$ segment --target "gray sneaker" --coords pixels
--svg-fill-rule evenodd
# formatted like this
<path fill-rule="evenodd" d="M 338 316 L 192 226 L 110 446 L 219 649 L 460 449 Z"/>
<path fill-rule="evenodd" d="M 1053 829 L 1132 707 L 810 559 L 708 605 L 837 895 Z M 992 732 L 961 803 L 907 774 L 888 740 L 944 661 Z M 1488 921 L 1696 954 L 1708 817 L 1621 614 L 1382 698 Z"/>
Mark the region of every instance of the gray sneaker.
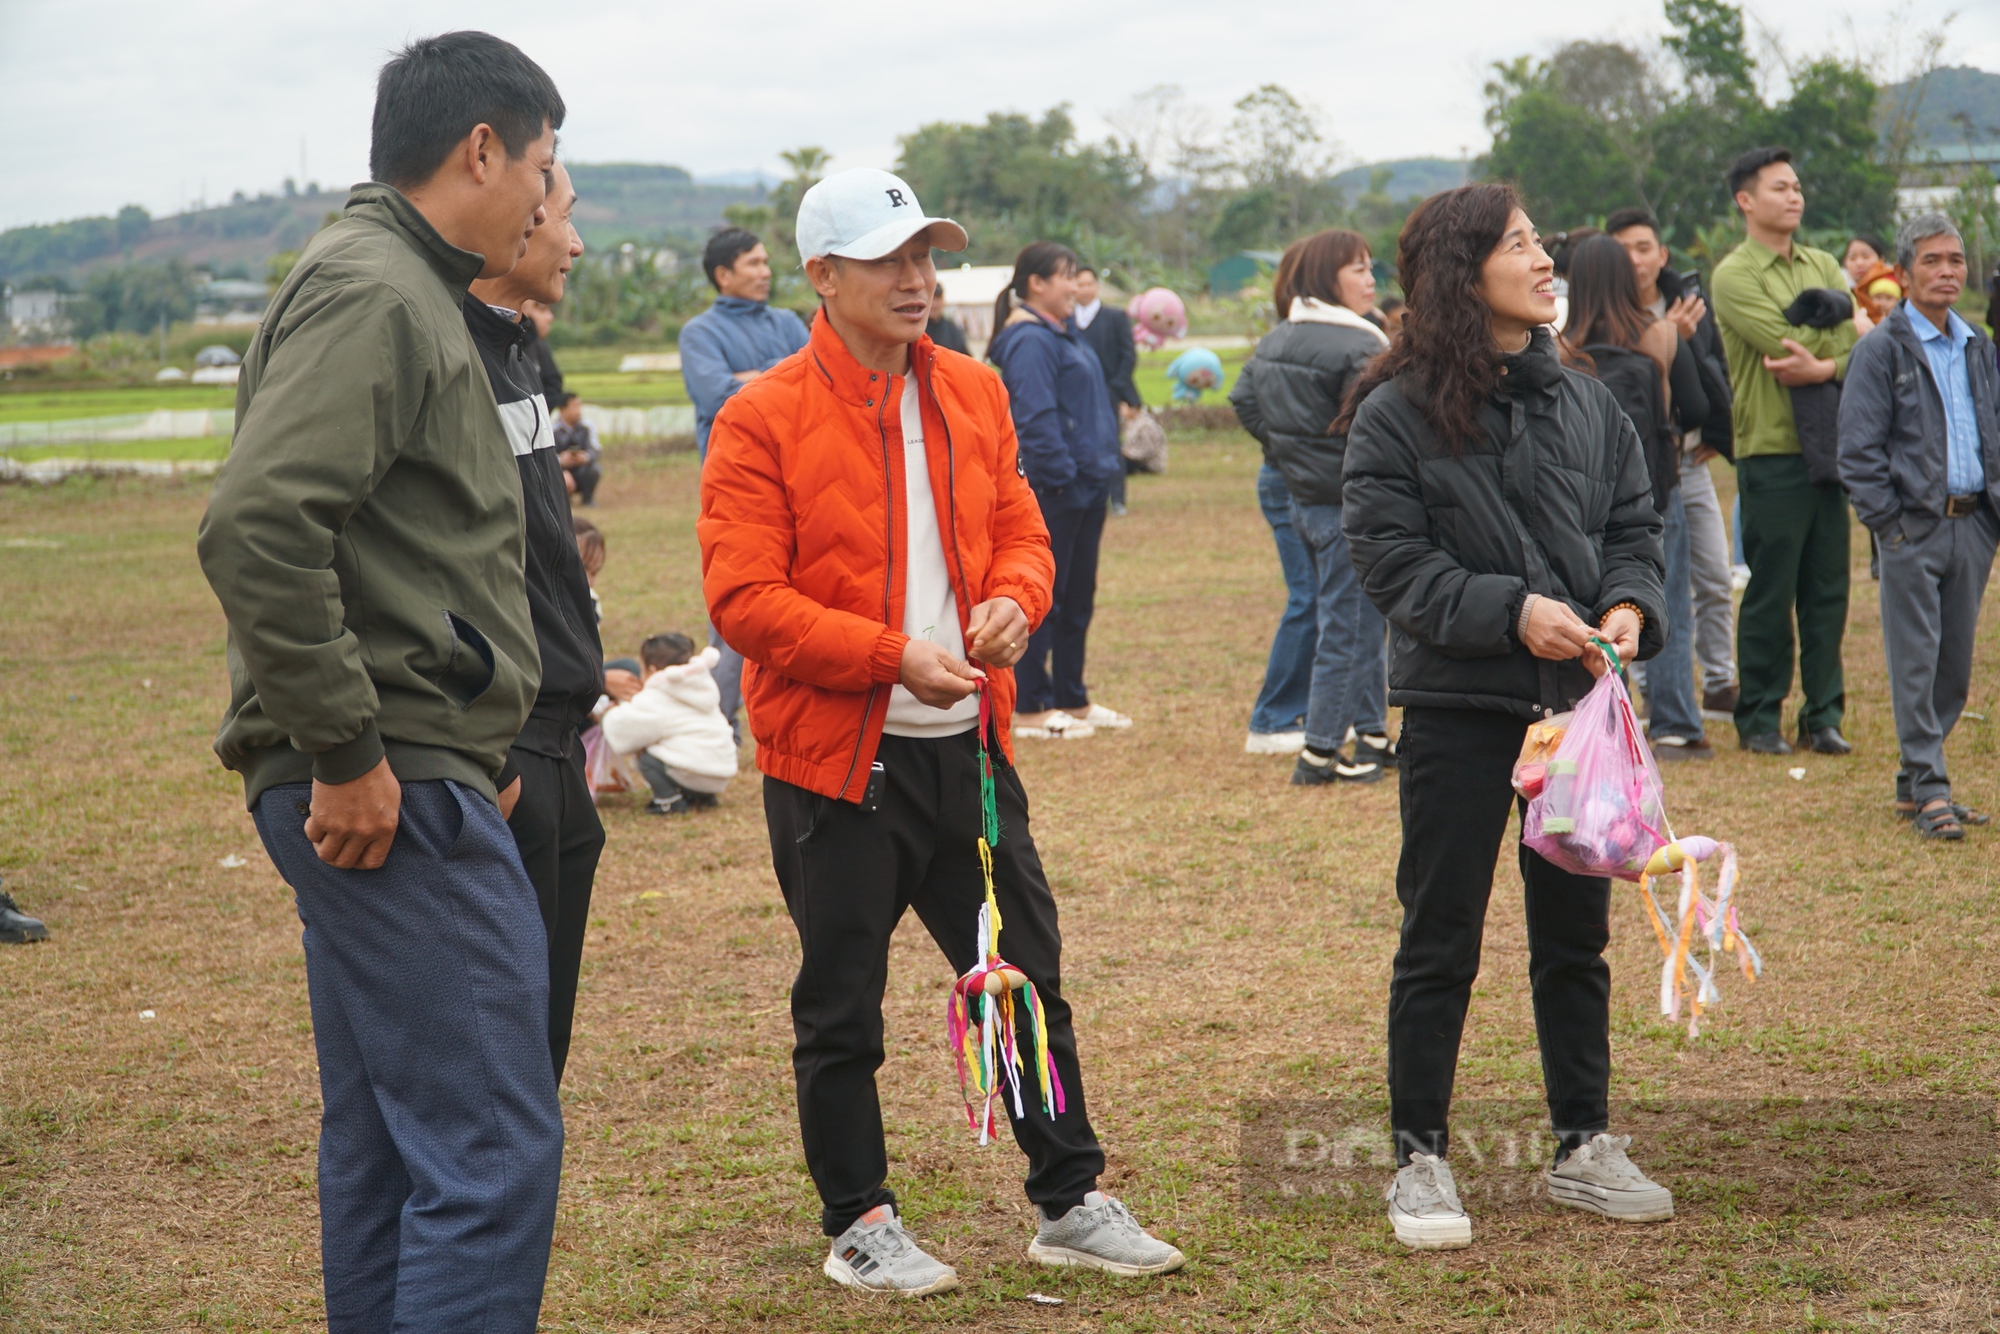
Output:
<path fill-rule="evenodd" d="M 1674 1217 L 1672 1192 L 1647 1178 L 1626 1155 L 1632 1137 L 1598 1133 L 1546 1173 L 1548 1194 L 1554 1201 L 1626 1222 L 1660 1221 Z"/>
<path fill-rule="evenodd" d="M 881 1205 L 862 1216 L 834 1241 L 822 1271 L 832 1280 L 846 1287 L 913 1298 L 949 1291 L 959 1285 L 955 1270 L 922 1250 L 904 1228 L 891 1205 Z"/>
<path fill-rule="evenodd" d="M 1409 1164 L 1399 1170 L 1386 1193 L 1389 1214 L 1397 1241 L 1414 1249 L 1459 1249 L 1471 1245 L 1471 1221 L 1460 1202 L 1449 1166 L 1441 1157 L 1417 1152 Z"/>
<path fill-rule="evenodd" d="M 1029 1257 L 1045 1265 L 1090 1267 L 1125 1276 L 1141 1276 L 1167 1273 L 1178 1269 L 1186 1262 L 1183 1252 L 1145 1232 L 1121 1202 L 1098 1191 L 1090 1191 L 1083 1204 L 1073 1208 L 1058 1219 L 1043 1218 L 1036 1236 L 1027 1249 Z"/>

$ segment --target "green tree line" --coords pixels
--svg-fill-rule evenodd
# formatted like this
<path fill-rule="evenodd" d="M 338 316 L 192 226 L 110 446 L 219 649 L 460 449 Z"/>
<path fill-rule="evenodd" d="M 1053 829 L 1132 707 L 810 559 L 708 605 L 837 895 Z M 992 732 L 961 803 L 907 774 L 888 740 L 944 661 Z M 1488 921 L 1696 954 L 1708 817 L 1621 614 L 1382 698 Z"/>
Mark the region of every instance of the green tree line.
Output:
<path fill-rule="evenodd" d="M 1806 190 L 1805 228 L 1821 233 L 1892 229 L 1898 176 L 1908 143 L 1885 143 L 1878 116 L 1880 91 L 1868 70 L 1830 55 L 1791 66 L 1786 97 L 1770 101 L 1758 91 L 1757 64 L 1748 52 L 1742 9 L 1723 0 L 1665 0 L 1669 32 L 1656 52 L 1616 42 L 1572 41 L 1543 61 L 1525 56 L 1495 65 L 1485 93 L 1492 146 L 1479 165 L 1486 178 L 1513 182 L 1521 189 L 1532 216 L 1545 231 L 1601 221 L 1613 208 L 1644 204 L 1661 220 L 1669 241 L 1710 262 L 1732 243 L 1739 224 L 1724 181 L 1729 162 L 1748 148 L 1775 143 L 1790 148 Z"/>

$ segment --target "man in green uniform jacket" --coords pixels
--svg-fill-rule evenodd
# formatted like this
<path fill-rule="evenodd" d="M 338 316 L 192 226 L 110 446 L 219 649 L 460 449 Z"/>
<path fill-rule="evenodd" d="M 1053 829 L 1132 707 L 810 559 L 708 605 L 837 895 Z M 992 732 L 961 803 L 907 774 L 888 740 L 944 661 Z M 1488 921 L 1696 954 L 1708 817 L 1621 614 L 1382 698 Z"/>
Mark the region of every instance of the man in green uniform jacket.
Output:
<path fill-rule="evenodd" d="M 1781 709 L 1792 683 L 1792 619 L 1796 606 L 1799 669 L 1806 700 L 1797 722 L 1801 747 L 1844 755 L 1851 749 L 1839 731 L 1845 709 L 1841 651 L 1848 601 L 1849 523 L 1844 491 L 1836 484 L 1814 484 L 1808 477 L 1793 414 L 1791 388 L 1843 379 L 1858 327 L 1845 321 L 1828 330 L 1791 325 L 1783 314 L 1804 288 L 1845 289 L 1839 264 L 1831 255 L 1794 242 L 1804 209 L 1803 191 L 1786 149 L 1767 146 L 1741 155 L 1729 169 L 1729 187 L 1745 219 L 1748 238 L 1717 265 L 1713 277 L 1714 310 L 1730 367 L 1743 548 L 1752 573 L 1738 619 L 1740 696 L 1734 716 L 1741 746 L 1763 754 L 1791 754 L 1781 727 Z"/>
<path fill-rule="evenodd" d="M 509 439 L 459 307 L 471 281 L 511 271 L 543 211 L 563 102 L 546 74 L 514 46 L 483 33 L 457 32 L 413 42 L 380 72 L 368 183 L 354 189 L 341 218 L 315 236 L 266 312 L 239 379 L 237 432 L 200 529 L 198 556 L 228 619 L 231 701 L 214 749 L 242 777 L 261 840 L 298 901 L 322 1097 L 318 1177 L 327 1322 L 332 1334 L 399 1328 L 529 1334 L 536 1328 L 557 1198 L 563 1131 L 547 1044 L 548 966 L 538 903 L 502 814 L 518 785 L 496 782 L 537 691 L 541 669 L 524 582 L 522 490 Z"/>

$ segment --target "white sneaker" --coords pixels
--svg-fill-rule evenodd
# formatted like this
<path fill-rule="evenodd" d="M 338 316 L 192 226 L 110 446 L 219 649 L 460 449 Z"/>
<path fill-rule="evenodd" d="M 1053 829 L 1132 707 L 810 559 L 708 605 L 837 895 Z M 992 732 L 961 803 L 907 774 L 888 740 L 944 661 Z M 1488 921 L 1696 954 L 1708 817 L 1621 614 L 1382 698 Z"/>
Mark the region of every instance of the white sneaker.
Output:
<path fill-rule="evenodd" d="M 1061 710 L 1053 710 L 1040 725 L 1015 724 L 1012 731 L 1015 738 L 1058 740 L 1080 740 L 1094 736 L 1095 729 L 1091 724 L 1084 722 Z"/>
<path fill-rule="evenodd" d="M 892 1205 L 882 1205 L 863 1215 L 834 1241 L 822 1271 L 832 1280 L 846 1287 L 913 1298 L 951 1290 L 959 1285 L 955 1269 L 924 1252 L 904 1229 Z"/>
<path fill-rule="evenodd" d="M 1098 1191 L 1090 1191 L 1082 1204 L 1071 1209 L 1058 1219 L 1043 1217 L 1036 1237 L 1027 1248 L 1029 1257 L 1045 1265 L 1090 1267 L 1125 1276 L 1157 1275 L 1179 1269 L 1186 1262 L 1182 1251 L 1144 1231 L 1121 1202 Z"/>
<path fill-rule="evenodd" d="M 1092 703 L 1089 707 L 1088 715 L 1079 721 L 1095 728 L 1109 730 L 1121 730 L 1129 728 L 1133 725 L 1133 720 L 1129 717 L 1100 704 Z"/>
<path fill-rule="evenodd" d="M 1283 755 L 1297 755 L 1305 746 L 1305 737 L 1302 731 L 1267 733 L 1252 731 L 1247 733 L 1244 749 L 1246 754 Z"/>
<path fill-rule="evenodd" d="M 1626 1155 L 1632 1137 L 1598 1133 L 1546 1173 L 1548 1194 L 1554 1201 L 1626 1222 L 1660 1221 L 1674 1217 L 1672 1192 L 1647 1178 Z"/>
<path fill-rule="evenodd" d="M 1417 1152 L 1408 1165 L 1399 1170 L 1386 1193 L 1389 1214 L 1397 1241 L 1414 1249 L 1458 1249 L 1470 1246 L 1471 1224 L 1459 1200 L 1450 1167 L 1441 1157 Z"/>

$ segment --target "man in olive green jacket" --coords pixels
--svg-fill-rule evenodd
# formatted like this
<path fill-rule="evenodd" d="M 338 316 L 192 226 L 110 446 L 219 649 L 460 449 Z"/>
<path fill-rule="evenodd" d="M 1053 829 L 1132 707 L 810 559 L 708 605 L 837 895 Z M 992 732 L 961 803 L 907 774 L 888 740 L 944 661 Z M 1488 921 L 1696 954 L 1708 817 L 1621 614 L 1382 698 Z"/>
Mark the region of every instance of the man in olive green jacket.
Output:
<path fill-rule="evenodd" d="M 341 218 L 314 237 L 268 308 L 239 380 L 237 433 L 201 526 L 198 555 L 228 619 L 232 698 L 214 749 L 243 780 L 260 837 L 299 902 L 322 1094 L 319 1180 L 327 1319 L 333 1334 L 401 1328 L 532 1332 L 536 1326 L 560 1174 L 562 1126 L 547 1048 L 547 954 L 537 901 L 499 807 L 513 788 L 495 783 L 535 696 L 541 672 L 524 584 L 522 499 L 513 453 L 459 307 L 471 281 L 509 272 L 541 214 L 564 104 L 546 74 L 514 46 L 480 32 L 415 41 L 381 70 L 370 161 L 376 182 L 355 187 Z"/>
<path fill-rule="evenodd" d="M 1839 731 L 1845 707 L 1841 654 L 1848 600 L 1849 523 L 1845 494 L 1837 484 L 1815 484 L 1809 479 L 1793 414 L 1791 389 L 1843 379 L 1858 329 L 1847 321 L 1827 330 L 1791 325 L 1783 313 L 1805 288 L 1845 289 L 1835 258 L 1795 241 L 1805 198 L 1787 149 L 1752 149 L 1731 165 L 1728 185 L 1746 221 L 1747 239 L 1718 264 L 1713 275 L 1714 310 L 1731 373 L 1741 536 L 1751 575 L 1738 619 L 1740 691 L 1734 719 L 1742 747 L 1762 754 L 1791 754 L 1781 728 L 1781 706 L 1791 690 L 1793 655 L 1792 622 L 1796 608 L 1799 672 L 1806 699 L 1797 721 L 1800 745 L 1836 755 L 1851 749 Z"/>

